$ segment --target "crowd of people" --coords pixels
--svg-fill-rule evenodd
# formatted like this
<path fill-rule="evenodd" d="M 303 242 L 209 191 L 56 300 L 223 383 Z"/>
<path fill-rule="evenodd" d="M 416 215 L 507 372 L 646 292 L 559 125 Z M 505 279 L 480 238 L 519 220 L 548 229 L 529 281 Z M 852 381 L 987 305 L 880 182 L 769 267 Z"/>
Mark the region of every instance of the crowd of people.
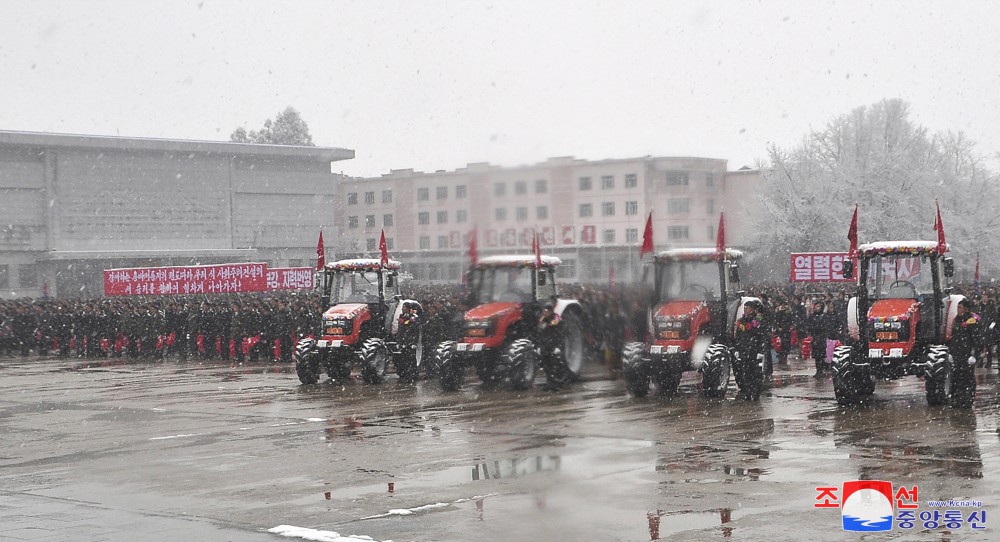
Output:
<path fill-rule="evenodd" d="M 316 333 L 325 308 L 318 292 L 299 291 L 246 295 L 155 297 L 110 297 L 95 299 L 34 299 L 0 300 L 0 356 L 19 355 L 95 357 L 187 358 L 290 361 L 295 339 Z M 788 285 L 753 286 L 748 293 L 761 298 L 760 318 L 770 339 L 768 366 L 785 364 L 793 353 L 814 362 L 818 376 L 828 368 L 835 345 L 846 340 L 849 287 L 834 285 L 797 292 Z M 562 285 L 561 297 L 578 299 L 585 310 L 586 343 L 614 376 L 620 372 L 622 348 L 627 341 L 647 339 L 650 292 L 638 287 L 603 288 L 591 285 Z M 425 346 L 458 337 L 463 313 L 469 308 L 457 286 L 411 286 L 403 294 L 421 303 Z M 971 311 L 980 321 L 975 356 L 980 366 L 992 367 L 1000 340 L 1000 288 L 990 287 L 978 293 L 967 287 Z"/>

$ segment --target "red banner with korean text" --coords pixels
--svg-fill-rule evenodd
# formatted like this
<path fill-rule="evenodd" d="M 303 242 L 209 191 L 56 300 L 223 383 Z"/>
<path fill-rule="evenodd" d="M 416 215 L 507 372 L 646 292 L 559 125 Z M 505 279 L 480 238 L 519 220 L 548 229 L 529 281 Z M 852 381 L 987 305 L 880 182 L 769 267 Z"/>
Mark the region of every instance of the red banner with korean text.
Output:
<path fill-rule="evenodd" d="M 790 278 L 791 282 L 850 282 L 854 280 L 843 277 L 843 262 L 849 259 L 848 253 L 838 252 L 826 252 L 822 253 L 791 253 L 791 269 Z"/>
<path fill-rule="evenodd" d="M 267 268 L 267 280 L 268 290 L 303 289 L 314 289 L 314 269 L 307 267 L 297 267 L 293 268 Z"/>
<path fill-rule="evenodd" d="M 105 296 L 132 295 L 176 295 L 257 292 L 268 290 L 266 263 L 237 263 L 216 265 L 110 269 L 104 271 Z"/>

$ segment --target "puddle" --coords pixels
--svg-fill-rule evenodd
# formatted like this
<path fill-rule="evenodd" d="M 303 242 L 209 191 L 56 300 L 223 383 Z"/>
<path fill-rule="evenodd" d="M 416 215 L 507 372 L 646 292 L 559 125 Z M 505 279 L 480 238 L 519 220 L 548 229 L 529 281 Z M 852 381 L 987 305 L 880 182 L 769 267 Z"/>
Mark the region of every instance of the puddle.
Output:
<path fill-rule="evenodd" d="M 666 540 L 672 535 L 688 531 L 716 529 L 720 537 L 730 538 L 735 528 L 728 524 L 733 520 L 733 511 L 730 507 L 710 510 L 700 511 L 689 510 L 673 511 L 654 510 L 647 513 L 648 528 L 651 541 Z"/>

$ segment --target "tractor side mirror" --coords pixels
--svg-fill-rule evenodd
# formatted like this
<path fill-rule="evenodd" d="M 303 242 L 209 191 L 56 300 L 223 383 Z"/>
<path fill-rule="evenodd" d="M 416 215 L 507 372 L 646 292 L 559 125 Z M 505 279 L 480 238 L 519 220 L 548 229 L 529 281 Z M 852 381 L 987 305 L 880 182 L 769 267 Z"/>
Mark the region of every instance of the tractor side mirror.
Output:
<path fill-rule="evenodd" d="M 845 260 L 842 267 L 843 273 L 842 273 L 844 278 L 849 279 L 853 278 L 853 274 L 854 268 L 853 261 L 849 260 Z"/>
<path fill-rule="evenodd" d="M 953 258 L 947 257 L 943 259 L 944 267 L 944 276 L 950 278 L 954 276 L 955 267 L 954 266 L 954 262 Z"/>
<path fill-rule="evenodd" d="M 546 285 L 546 273 L 544 272 L 538 272 L 537 279 L 537 285 L 542 286 Z"/>
<path fill-rule="evenodd" d="M 393 273 L 391 273 L 387 275 L 386 280 L 386 286 L 390 288 L 394 287 L 396 275 Z"/>
<path fill-rule="evenodd" d="M 732 283 L 740 283 L 739 271 L 739 267 L 734 264 L 729 267 L 729 281 Z"/>

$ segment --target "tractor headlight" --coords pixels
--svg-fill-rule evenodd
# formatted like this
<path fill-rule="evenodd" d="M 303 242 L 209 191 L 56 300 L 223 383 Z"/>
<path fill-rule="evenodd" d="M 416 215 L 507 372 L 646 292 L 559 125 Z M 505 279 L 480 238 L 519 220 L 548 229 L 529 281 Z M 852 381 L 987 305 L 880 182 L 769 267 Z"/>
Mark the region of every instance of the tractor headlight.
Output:
<path fill-rule="evenodd" d="M 891 323 L 891 329 L 893 329 L 898 330 L 902 328 L 902 323 L 898 321 Z"/>

